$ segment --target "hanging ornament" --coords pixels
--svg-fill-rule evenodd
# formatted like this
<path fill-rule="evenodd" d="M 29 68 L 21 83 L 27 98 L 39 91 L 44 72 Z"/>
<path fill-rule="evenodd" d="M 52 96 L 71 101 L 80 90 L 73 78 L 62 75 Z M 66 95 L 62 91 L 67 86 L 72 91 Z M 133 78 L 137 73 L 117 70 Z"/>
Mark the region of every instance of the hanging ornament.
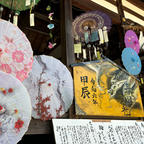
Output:
<path fill-rule="evenodd" d="M 46 9 L 48 11 L 52 10 L 51 9 L 51 6 L 49 4 Z"/>
<path fill-rule="evenodd" d="M 54 24 L 50 24 L 46 26 L 49 28 L 47 29 L 51 29 L 50 30 L 54 28 Z"/>
<path fill-rule="evenodd" d="M 52 21 L 53 20 L 53 16 L 54 12 L 50 13 L 49 12 L 48 18 Z"/>
<path fill-rule="evenodd" d="M 56 26 L 54 24 L 50 22 L 51 23 L 47 25 L 47 27 L 50 31 L 49 35 L 51 43 L 50 41 L 48 44 L 48 48 L 50 49 L 54 48 L 56 44 L 53 39 L 52 29 Z M 54 12 L 50 12 L 48 15 L 48 18 L 51 22 L 53 20 L 53 16 Z M 47 11 L 51 11 L 51 7 L 49 4 L 46 9 Z"/>
<path fill-rule="evenodd" d="M 53 47 L 57 44 L 56 43 L 52 44 L 54 43 L 49 42 L 48 48 L 50 49 L 55 48 Z"/>

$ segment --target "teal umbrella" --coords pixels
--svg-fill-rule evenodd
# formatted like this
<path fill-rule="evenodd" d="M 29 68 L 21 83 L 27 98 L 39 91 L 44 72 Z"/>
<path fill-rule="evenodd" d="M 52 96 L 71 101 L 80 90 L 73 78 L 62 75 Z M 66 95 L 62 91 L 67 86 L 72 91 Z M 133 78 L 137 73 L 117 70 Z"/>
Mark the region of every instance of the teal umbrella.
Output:
<path fill-rule="evenodd" d="M 122 56 L 121 54 L 123 64 L 124 66 L 130 74 L 134 75 L 138 75 L 141 71 L 142 66 L 140 58 L 135 50 L 131 48 L 125 48 L 122 52 Z"/>

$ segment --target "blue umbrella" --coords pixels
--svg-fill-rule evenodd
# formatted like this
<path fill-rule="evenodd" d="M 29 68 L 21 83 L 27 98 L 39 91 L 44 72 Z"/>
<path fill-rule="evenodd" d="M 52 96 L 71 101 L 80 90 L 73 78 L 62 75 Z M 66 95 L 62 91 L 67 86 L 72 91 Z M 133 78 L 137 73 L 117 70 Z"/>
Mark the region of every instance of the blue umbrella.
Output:
<path fill-rule="evenodd" d="M 125 48 L 122 52 L 122 56 L 121 54 L 123 64 L 126 69 L 130 74 L 134 75 L 138 75 L 141 71 L 142 65 L 141 66 L 141 61 L 138 55 L 135 50 L 134 50 L 131 48 Z"/>

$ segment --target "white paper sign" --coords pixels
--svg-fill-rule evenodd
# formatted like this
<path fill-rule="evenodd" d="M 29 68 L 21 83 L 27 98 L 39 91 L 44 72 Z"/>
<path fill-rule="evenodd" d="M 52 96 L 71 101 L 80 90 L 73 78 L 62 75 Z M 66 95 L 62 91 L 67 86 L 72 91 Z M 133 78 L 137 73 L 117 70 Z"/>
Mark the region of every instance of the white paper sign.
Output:
<path fill-rule="evenodd" d="M 103 32 L 104 42 L 109 42 L 107 29 L 105 26 L 103 29 Z"/>
<path fill-rule="evenodd" d="M 53 119 L 52 122 L 53 122 L 54 132 L 55 134 L 56 144 L 144 144 L 144 122 L 129 121 L 123 120 L 125 121 L 116 121 L 106 122 L 94 122 L 90 120 L 84 120 L 74 119 L 76 120 L 68 119 Z"/>
<path fill-rule="evenodd" d="M 35 26 L 34 15 L 34 13 L 31 13 L 30 16 L 30 26 Z"/>
<path fill-rule="evenodd" d="M 55 134 L 56 144 L 98 144 L 96 143 L 95 142 L 95 141 L 93 137 L 93 132 L 92 134 L 91 129 L 89 123 L 90 122 L 92 121 L 90 120 L 74 120 L 66 119 L 68 120 L 64 119 L 53 119 L 52 122 L 53 120 L 53 125 Z"/>
<path fill-rule="evenodd" d="M 104 42 L 103 32 L 102 29 L 98 29 L 99 38 L 100 38 L 99 44 L 103 44 Z"/>
<path fill-rule="evenodd" d="M 18 24 L 18 15 L 14 15 L 13 18 L 13 24 L 17 26 Z"/>
<path fill-rule="evenodd" d="M 144 38 L 143 33 L 144 32 L 140 31 L 139 40 L 140 47 L 143 51 L 144 49 Z"/>
<path fill-rule="evenodd" d="M 83 59 L 87 59 L 86 54 L 86 49 L 83 49 Z"/>
<path fill-rule="evenodd" d="M 31 2 L 31 0 L 26 0 L 25 2 L 25 6 L 30 6 Z"/>

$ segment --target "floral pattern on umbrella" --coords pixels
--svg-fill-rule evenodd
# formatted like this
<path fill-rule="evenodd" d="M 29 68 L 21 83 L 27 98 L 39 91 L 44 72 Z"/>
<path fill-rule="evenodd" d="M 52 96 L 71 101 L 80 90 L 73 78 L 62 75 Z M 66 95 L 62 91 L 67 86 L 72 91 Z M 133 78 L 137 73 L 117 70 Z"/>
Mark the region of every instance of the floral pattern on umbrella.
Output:
<path fill-rule="evenodd" d="M 26 89 L 20 81 L 11 75 L 8 74 L 1 71 L 0 72 L 0 100 L 1 98 L 0 105 L 0 144 L 16 144 L 21 140 L 25 133 L 28 129 L 29 124 L 31 119 L 31 114 L 32 110 L 30 98 L 28 93 Z"/>
<path fill-rule="evenodd" d="M 49 56 L 42 55 L 38 56 L 34 56 L 34 61 L 33 65 L 32 70 L 29 74 L 28 78 L 23 81 L 23 83 L 27 89 L 30 95 L 32 104 L 32 115 L 35 119 L 48 120 L 54 118 L 60 117 L 66 112 L 67 112 L 72 103 L 74 95 L 73 94 L 73 80 L 71 74 L 68 70 L 65 65 L 64 65 L 58 60 L 53 57 Z"/>
<path fill-rule="evenodd" d="M 131 30 L 128 30 L 125 34 L 125 39 L 124 37 L 125 45 L 127 48 L 131 48 L 135 50 L 137 53 L 138 54 L 140 50 L 140 46 L 138 38 L 135 32 Z"/>
<path fill-rule="evenodd" d="M 20 29 L 9 22 L 2 20 L 0 20 L 0 70 L 4 71 L 13 75 L 21 81 L 23 81 L 26 77 L 27 79 L 28 74 L 32 68 L 33 58 L 33 52 L 30 43 L 23 32 Z"/>

